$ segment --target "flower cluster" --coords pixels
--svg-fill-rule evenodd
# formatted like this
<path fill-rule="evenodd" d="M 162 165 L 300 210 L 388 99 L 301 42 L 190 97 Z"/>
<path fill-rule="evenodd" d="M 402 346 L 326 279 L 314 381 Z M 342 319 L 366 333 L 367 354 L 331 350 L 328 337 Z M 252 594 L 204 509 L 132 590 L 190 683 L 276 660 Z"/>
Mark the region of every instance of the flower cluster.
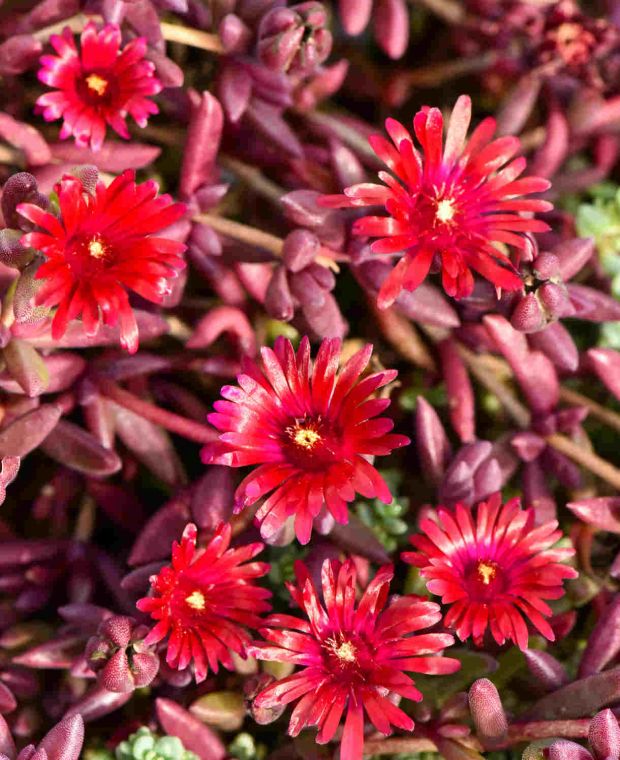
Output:
<path fill-rule="evenodd" d="M 614 436 L 620 429 L 620 0 L 600 6 L 569 0 L 74 0 L 0 2 L 0 760 L 188 760 L 288 760 L 523 757 L 530 760 L 620 760 L 620 461 Z"/>

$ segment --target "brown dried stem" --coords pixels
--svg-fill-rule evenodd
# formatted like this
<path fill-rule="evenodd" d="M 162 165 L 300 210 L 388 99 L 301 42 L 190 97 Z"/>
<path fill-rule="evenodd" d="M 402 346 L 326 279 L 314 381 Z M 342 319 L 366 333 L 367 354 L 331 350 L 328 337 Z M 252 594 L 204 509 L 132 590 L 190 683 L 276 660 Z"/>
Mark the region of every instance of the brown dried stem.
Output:
<path fill-rule="evenodd" d="M 208 225 L 221 234 L 235 239 L 241 242 L 267 250 L 277 257 L 281 256 L 284 241 L 280 238 L 264 231 L 214 214 L 201 214 L 194 217 L 194 221 Z M 323 253 L 315 258 L 317 263 L 338 273 L 339 268 L 335 260 L 338 254 L 325 247 L 321 246 Z"/>

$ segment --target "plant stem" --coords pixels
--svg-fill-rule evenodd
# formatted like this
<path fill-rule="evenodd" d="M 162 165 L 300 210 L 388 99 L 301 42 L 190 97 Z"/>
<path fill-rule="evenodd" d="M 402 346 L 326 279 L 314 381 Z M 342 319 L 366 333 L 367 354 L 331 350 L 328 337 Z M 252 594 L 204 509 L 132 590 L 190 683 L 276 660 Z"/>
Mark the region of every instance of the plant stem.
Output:
<path fill-rule="evenodd" d="M 460 344 L 458 350 L 465 363 L 478 381 L 494 394 L 508 413 L 519 427 L 525 429 L 530 425 L 530 413 L 526 406 L 521 403 L 515 395 L 498 377 L 488 366 L 484 356 L 476 354 Z"/>
<path fill-rule="evenodd" d="M 360 155 L 369 160 L 375 166 L 380 167 L 381 163 L 363 135 L 351 127 L 335 114 L 323 112 L 304 112 L 303 115 L 307 120 L 330 130 Z"/>
<path fill-rule="evenodd" d="M 367 740 L 364 745 L 364 756 L 403 753 L 437 752 L 437 747 L 431 740 L 423 738 L 403 737 L 395 737 L 383 739 Z"/>
<path fill-rule="evenodd" d="M 546 438 L 547 443 L 560 452 L 564 454 L 578 464 L 589 470 L 616 489 L 620 491 L 620 469 L 616 468 L 606 460 L 593 453 L 581 447 L 566 436 L 559 434 L 552 434 Z"/>
<path fill-rule="evenodd" d="M 457 24 L 463 21 L 465 17 L 465 10 L 459 3 L 454 0 L 422 0 L 422 4 L 431 12 L 449 24 Z"/>
<path fill-rule="evenodd" d="M 69 27 L 72 32 L 77 33 L 82 31 L 89 18 L 86 14 L 79 13 L 70 18 L 43 28 L 33 33 L 33 37 L 41 42 L 47 42 L 52 35 L 62 33 L 65 27 Z"/>
<path fill-rule="evenodd" d="M 497 58 L 497 54 L 493 52 L 488 52 L 478 56 L 474 56 L 436 64 L 432 64 L 412 70 L 406 75 L 406 80 L 411 86 L 426 87 L 435 87 L 457 78 L 473 73 L 479 72 L 491 67 Z"/>
<path fill-rule="evenodd" d="M 570 404 L 586 407 L 592 416 L 596 417 L 613 429 L 620 431 L 620 415 L 607 408 L 587 397 L 575 391 L 562 387 L 560 390 L 560 398 Z"/>
<path fill-rule="evenodd" d="M 174 42 L 207 51 L 220 54 L 225 51 L 220 40 L 216 34 L 209 33 L 196 29 L 166 22 L 161 22 L 160 26 L 164 39 L 169 42 Z"/>
<path fill-rule="evenodd" d="M 179 43 L 188 46 L 220 54 L 224 52 L 222 44 L 217 35 L 192 28 L 166 22 L 161 22 L 160 27 L 163 37 L 166 41 Z M 52 35 L 61 33 L 68 26 L 73 33 L 81 32 L 89 19 L 100 21 L 100 16 L 89 16 L 79 13 L 70 18 L 43 28 L 37 31 L 32 35 L 41 42 L 47 42 Z"/>
<path fill-rule="evenodd" d="M 286 193 L 286 190 L 270 180 L 257 168 L 230 156 L 225 154 L 220 154 L 218 158 L 219 162 L 240 178 L 250 187 L 256 192 L 264 197 L 272 203 L 279 205 L 281 197 Z"/>
<path fill-rule="evenodd" d="M 201 214 L 194 217 L 194 221 L 206 224 L 211 227 L 217 232 L 252 246 L 263 248 L 279 258 L 282 254 L 283 239 L 259 229 L 219 216 L 211 214 Z M 339 267 L 334 259 L 340 255 L 324 246 L 320 247 L 324 253 L 317 256 L 315 262 L 338 273 Z"/>
<path fill-rule="evenodd" d="M 193 441 L 204 444 L 212 442 L 218 438 L 217 432 L 211 428 L 199 423 L 158 407 L 153 404 L 138 397 L 109 381 L 99 379 L 98 384 L 103 396 L 122 407 L 131 411 L 171 432 Z"/>
<path fill-rule="evenodd" d="M 369 298 L 369 305 L 382 332 L 393 347 L 401 356 L 414 365 L 431 372 L 436 372 L 436 364 L 434 359 L 412 323 L 392 308 L 382 310 L 377 308 L 374 298 Z"/>

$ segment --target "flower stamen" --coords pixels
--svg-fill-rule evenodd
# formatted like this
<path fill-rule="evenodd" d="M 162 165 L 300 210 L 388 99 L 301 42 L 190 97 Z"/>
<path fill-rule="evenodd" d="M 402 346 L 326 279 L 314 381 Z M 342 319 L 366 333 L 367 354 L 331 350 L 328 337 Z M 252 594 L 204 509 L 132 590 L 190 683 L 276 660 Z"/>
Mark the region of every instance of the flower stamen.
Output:
<path fill-rule="evenodd" d="M 330 638 L 325 641 L 325 644 L 341 663 L 344 667 L 344 663 L 354 663 L 357 659 L 357 649 L 351 641 L 343 640 L 339 644 L 335 638 Z"/>
<path fill-rule="evenodd" d="M 447 223 L 452 221 L 456 211 L 453 201 L 448 199 L 442 199 L 437 202 L 436 219 L 442 223 Z"/>
<path fill-rule="evenodd" d="M 90 256 L 96 259 L 102 259 L 106 257 L 108 253 L 108 248 L 98 236 L 95 236 L 88 244 L 87 248 Z"/>
<path fill-rule="evenodd" d="M 477 572 L 479 580 L 485 585 L 489 585 L 495 578 L 497 574 L 497 567 L 494 563 L 490 562 L 486 562 L 480 561 L 477 565 Z"/>
<path fill-rule="evenodd" d="M 85 79 L 88 89 L 97 96 L 102 97 L 106 94 L 109 84 L 107 80 L 101 76 L 95 73 L 91 74 Z"/>
<path fill-rule="evenodd" d="M 206 606 L 206 601 L 203 593 L 198 590 L 194 590 L 190 595 L 186 597 L 185 601 L 192 609 L 200 611 L 204 610 Z"/>

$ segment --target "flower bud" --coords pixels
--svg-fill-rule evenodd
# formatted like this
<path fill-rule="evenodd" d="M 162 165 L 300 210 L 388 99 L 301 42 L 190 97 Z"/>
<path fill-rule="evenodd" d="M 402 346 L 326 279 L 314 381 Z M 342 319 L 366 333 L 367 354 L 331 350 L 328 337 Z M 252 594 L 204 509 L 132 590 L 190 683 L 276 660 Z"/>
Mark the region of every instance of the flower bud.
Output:
<path fill-rule="evenodd" d="M 148 631 L 145 626 L 137 625 L 133 619 L 125 616 L 113 616 L 103 621 L 98 627 L 97 634 L 89 639 L 86 648 L 85 655 L 92 670 L 96 672 L 100 686 L 112 692 L 121 693 L 132 691 L 136 688 L 148 685 L 155 677 L 159 668 L 159 659 L 152 647 L 146 647 L 142 641 Z"/>
<path fill-rule="evenodd" d="M 475 681 L 469 691 L 469 706 L 478 735 L 485 744 L 492 746 L 494 742 L 501 741 L 508 731 L 508 723 L 497 688 L 490 680 L 483 678 Z"/>
<path fill-rule="evenodd" d="M 555 254 L 548 252 L 541 252 L 532 264 L 532 268 L 535 276 L 541 280 L 547 280 L 560 277 L 560 263 L 558 258 Z"/>
<path fill-rule="evenodd" d="M 25 247 L 20 242 L 22 235 L 20 231 L 12 229 L 2 229 L 0 232 L 0 262 L 6 266 L 17 269 L 21 269 L 29 264 L 33 259 L 36 254 L 33 250 Z"/>
<path fill-rule="evenodd" d="M 283 243 L 282 256 L 284 264 L 289 271 L 296 273 L 313 263 L 318 253 L 320 246 L 320 242 L 317 236 L 308 230 L 304 229 L 296 229 L 287 235 Z"/>
<path fill-rule="evenodd" d="M 229 13 L 223 18 L 218 27 L 218 34 L 225 52 L 229 54 L 241 52 L 245 51 L 251 41 L 252 33 L 246 24 L 235 13 Z"/>
<path fill-rule="evenodd" d="M 617 760 L 620 756 L 620 730 L 617 719 L 610 709 L 605 709 L 595 715 L 590 724 L 589 731 L 589 742 L 596 760 Z"/>
<path fill-rule="evenodd" d="M 256 696 L 276 680 L 273 676 L 266 673 L 261 673 L 246 680 L 244 684 L 244 695 L 246 702 L 246 707 L 254 721 L 260 725 L 267 725 L 277 720 L 282 714 L 286 706 L 283 704 L 268 708 L 256 707 L 254 703 Z"/>
<path fill-rule="evenodd" d="M 266 292 L 264 304 L 266 310 L 269 315 L 275 319 L 287 322 L 292 319 L 295 311 L 293 299 L 289 287 L 286 270 L 283 266 L 276 266 L 273 273 Z"/>
<path fill-rule="evenodd" d="M 261 61 L 265 66 L 273 70 L 298 74 L 309 74 L 326 59 L 331 51 L 332 41 L 331 33 L 325 28 L 327 17 L 324 7 L 319 2 L 306 2 L 287 8 L 274 8 L 262 18 L 258 33 L 258 54 Z"/>
<path fill-rule="evenodd" d="M 22 217 L 17 211 L 17 206 L 22 203 L 32 203 L 46 209 L 49 204 L 48 199 L 38 191 L 37 181 L 33 175 L 26 172 L 20 172 L 11 176 L 5 183 L 2 194 L 1 207 L 5 222 L 8 227 L 29 230 L 34 226 Z"/>
<path fill-rule="evenodd" d="M 547 282 L 538 289 L 538 296 L 542 305 L 552 319 L 558 319 L 565 316 L 569 316 L 575 311 L 571 305 L 565 287 L 551 282 Z"/>
<path fill-rule="evenodd" d="M 542 329 L 546 326 L 546 320 L 545 315 L 535 294 L 533 293 L 528 293 L 518 302 L 511 316 L 510 320 L 513 327 L 521 332 L 528 333 L 536 332 Z"/>

